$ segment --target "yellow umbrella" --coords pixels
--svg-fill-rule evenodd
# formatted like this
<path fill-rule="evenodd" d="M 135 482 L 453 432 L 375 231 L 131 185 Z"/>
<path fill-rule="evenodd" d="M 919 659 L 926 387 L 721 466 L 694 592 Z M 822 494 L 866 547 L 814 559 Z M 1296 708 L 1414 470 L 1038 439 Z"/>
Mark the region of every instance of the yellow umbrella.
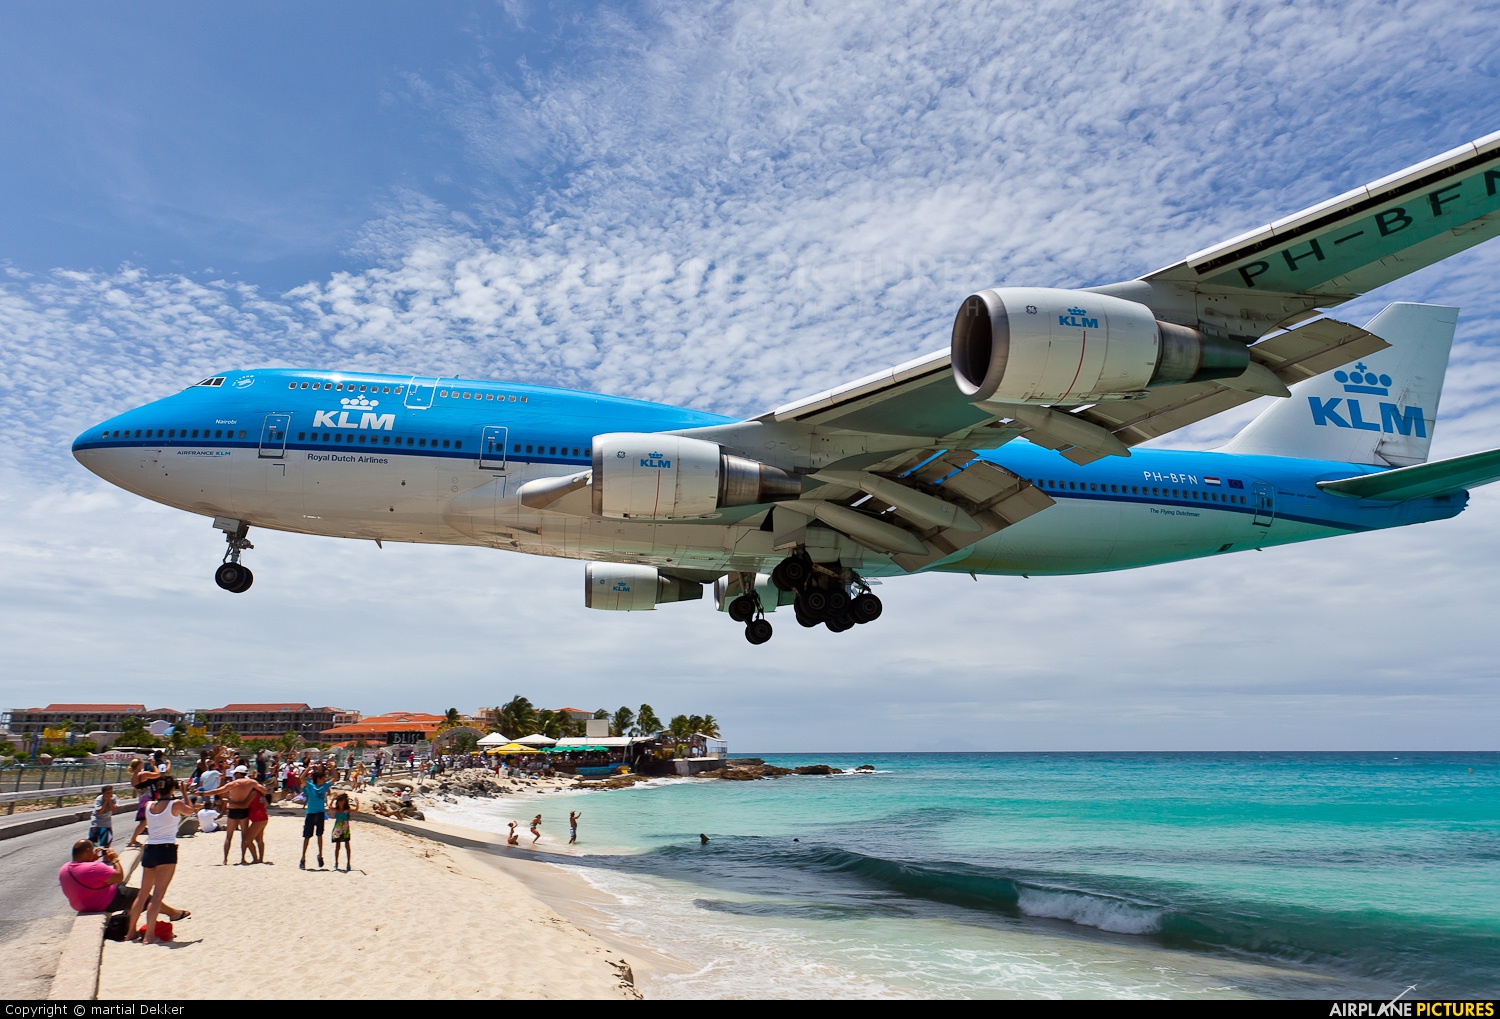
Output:
<path fill-rule="evenodd" d="M 516 743 L 511 743 L 504 746 L 488 750 L 487 753 L 491 755 L 506 754 L 532 754 L 537 752 L 535 748 Z"/>

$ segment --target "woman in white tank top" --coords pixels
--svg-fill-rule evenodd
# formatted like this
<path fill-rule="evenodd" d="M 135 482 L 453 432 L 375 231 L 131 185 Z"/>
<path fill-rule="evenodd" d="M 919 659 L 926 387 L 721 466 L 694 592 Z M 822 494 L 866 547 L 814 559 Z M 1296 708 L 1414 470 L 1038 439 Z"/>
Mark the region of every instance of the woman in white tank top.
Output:
<path fill-rule="evenodd" d="M 146 806 L 146 823 L 147 837 L 140 864 L 142 873 L 141 887 L 131 907 L 127 928 L 133 938 L 137 921 L 145 905 L 144 942 L 154 942 L 157 916 L 166 909 L 163 904 L 167 888 L 175 872 L 178 857 L 176 840 L 180 817 L 193 813 L 190 804 L 175 798 L 176 780 L 169 776 L 159 780 L 157 800 Z M 180 920 L 191 914 L 185 911 L 174 919 Z"/>

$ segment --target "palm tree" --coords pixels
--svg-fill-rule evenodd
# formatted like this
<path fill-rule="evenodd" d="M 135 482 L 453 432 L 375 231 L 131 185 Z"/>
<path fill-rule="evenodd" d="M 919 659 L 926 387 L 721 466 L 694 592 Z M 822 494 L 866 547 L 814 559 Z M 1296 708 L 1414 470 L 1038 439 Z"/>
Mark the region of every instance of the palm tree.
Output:
<path fill-rule="evenodd" d="M 706 715 L 701 718 L 697 732 L 698 731 L 705 735 L 716 739 L 721 738 L 720 726 L 716 719 L 711 715 Z"/>
<path fill-rule="evenodd" d="M 640 707 L 636 717 L 635 728 L 636 734 L 646 736 L 654 735 L 662 730 L 664 726 L 649 704 L 643 703 Z"/>
<path fill-rule="evenodd" d="M 635 712 L 626 706 L 621 706 L 614 714 L 611 720 L 610 732 L 612 736 L 624 736 L 629 734 L 636 720 Z"/>
<path fill-rule="evenodd" d="M 517 695 L 496 711 L 496 726 L 500 731 L 508 734 L 513 738 L 519 738 L 537 731 L 538 727 L 536 710 L 528 698 Z"/>
<path fill-rule="evenodd" d="M 567 734 L 571 727 L 571 720 L 563 713 L 544 709 L 536 715 L 537 731 L 553 739 L 558 739 Z"/>
<path fill-rule="evenodd" d="M 456 707 L 451 707 L 446 711 L 443 723 L 444 727 L 452 727 L 461 724 L 462 716 Z"/>
<path fill-rule="evenodd" d="M 679 714 L 671 719 L 668 728 L 672 736 L 679 740 L 684 740 L 691 736 L 694 730 L 687 715 Z"/>

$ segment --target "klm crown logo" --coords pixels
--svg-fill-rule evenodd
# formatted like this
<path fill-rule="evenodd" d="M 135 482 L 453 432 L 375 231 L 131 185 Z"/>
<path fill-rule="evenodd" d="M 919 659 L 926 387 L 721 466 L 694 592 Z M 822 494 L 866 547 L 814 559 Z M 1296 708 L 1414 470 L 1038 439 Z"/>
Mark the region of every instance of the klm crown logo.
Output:
<path fill-rule="evenodd" d="M 671 469 L 671 461 L 665 458 L 664 454 L 660 452 L 653 452 L 640 459 L 640 466 L 655 469 Z"/>
<path fill-rule="evenodd" d="M 1070 307 L 1066 315 L 1059 315 L 1059 325 L 1088 329 L 1099 329 L 1099 319 L 1088 317 L 1087 311 L 1080 307 Z"/>
<path fill-rule="evenodd" d="M 361 396 L 357 398 L 341 398 L 340 402 L 342 407 L 347 410 L 366 410 L 378 406 L 379 401 L 371 400 Z"/>
<path fill-rule="evenodd" d="M 1345 392 L 1377 395 L 1389 395 L 1389 388 L 1394 380 L 1388 375 L 1379 375 L 1369 370 L 1365 363 L 1361 362 L 1355 365 L 1355 369 L 1351 374 L 1341 370 L 1334 372 L 1335 379 L 1343 385 Z"/>
<path fill-rule="evenodd" d="M 1378 417 L 1354 395 L 1326 399 L 1315 396 L 1308 396 L 1313 425 L 1428 438 L 1425 409 L 1414 406 L 1401 407 L 1395 402 L 1377 401 Z M 1346 394 L 1360 394 L 1372 396 L 1389 396 L 1393 381 L 1390 375 L 1376 373 L 1361 361 L 1349 372 L 1338 370 L 1332 374 Z"/>

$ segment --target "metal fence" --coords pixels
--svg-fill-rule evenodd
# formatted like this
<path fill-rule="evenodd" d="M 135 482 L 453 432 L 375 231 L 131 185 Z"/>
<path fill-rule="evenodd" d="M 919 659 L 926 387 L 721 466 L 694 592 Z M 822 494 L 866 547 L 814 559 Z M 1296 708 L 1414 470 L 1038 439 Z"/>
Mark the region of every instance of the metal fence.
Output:
<path fill-rule="evenodd" d="M 47 765 L 28 764 L 0 767 L 0 802 L 8 802 L 6 813 L 14 813 L 15 802 L 59 798 L 96 792 L 101 785 L 110 784 L 123 789 L 120 799 L 125 799 L 130 791 L 128 765 L 124 762 L 105 764 L 87 764 L 60 761 Z"/>

